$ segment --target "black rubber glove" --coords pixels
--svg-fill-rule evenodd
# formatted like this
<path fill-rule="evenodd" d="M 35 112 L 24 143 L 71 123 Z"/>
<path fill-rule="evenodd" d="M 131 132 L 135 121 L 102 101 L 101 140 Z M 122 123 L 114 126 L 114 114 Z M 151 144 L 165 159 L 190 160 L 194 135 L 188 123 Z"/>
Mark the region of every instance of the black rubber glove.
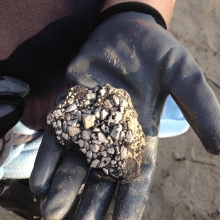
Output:
<path fill-rule="evenodd" d="M 138 118 L 146 137 L 146 146 L 142 161 L 140 177 L 129 183 L 118 185 L 116 204 L 114 210 L 113 219 L 140 219 L 147 201 L 156 161 L 157 143 L 160 119 L 166 97 L 171 94 L 186 118 L 202 142 L 207 151 L 215 155 L 220 155 L 220 107 L 214 94 L 206 82 L 203 73 L 190 54 L 171 34 L 158 24 L 152 16 L 144 13 L 138 5 L 135 12 L 133 4 L 130 13 L 128 3 L 126 6 L 127 12 L 113 14 L 117 11 L 118 5 L 112 7 L 102 14 L 100 19 L 101 23 L 97 26 L 85 45 L 81 49 L 80 53 L 70 64 L 66 74 L 71 86 L 79 85 L 91 88 L 108 83 L 117 88 L 122 88 L 130 94 L 134 106 L 138 114 Z M 85 181 L 85 186 L 79 206 L 73 219 L 103 219 L 117 184 L 106 177 L 100 176 L 97 170 L 90 169 L 83 155 L 63 148 L 47 127 L 35 164 L 30 181 L 31 189 L 37 194 L 48 194 L 43 207 L 43 215 L 49 219 L 61 219 L 69 210 L 81 186 Z"/>
<path fill-rule="evenodd" d="M 28 94 L 29 90 L 29 86 L 27 84 L 20 80 L 16 79 L 12 77 L 5 76 L 1 76 L 0 79 L 0 166 L 2 165 L 8 156 L 10 152 L 11 146 L 12 146 L 17 143 L 13 140 L 13 126 L 19 121 L 23 114 L 25 105 L 23 100 L 22 97 Z"/>

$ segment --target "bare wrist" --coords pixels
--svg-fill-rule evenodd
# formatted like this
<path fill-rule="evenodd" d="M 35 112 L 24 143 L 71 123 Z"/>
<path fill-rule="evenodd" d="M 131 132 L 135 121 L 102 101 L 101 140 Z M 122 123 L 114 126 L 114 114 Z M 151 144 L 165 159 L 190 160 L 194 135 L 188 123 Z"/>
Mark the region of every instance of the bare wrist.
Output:
<path fill-rule="evenodd" d="M 102 11 L 103 11 L 112 6 L 116 4 L 122 3 L 125 2 L 139 2 L 147 4 L 151 6 L 160 12 L 160 13 L 163 17 L 165 21 L 167 26 L 169 25 L 172 15 L 175 3 L 176 0 L 135 0 L 137 1 L 131 0 L 105 0 L 105 2 L 103 6 Z"/>

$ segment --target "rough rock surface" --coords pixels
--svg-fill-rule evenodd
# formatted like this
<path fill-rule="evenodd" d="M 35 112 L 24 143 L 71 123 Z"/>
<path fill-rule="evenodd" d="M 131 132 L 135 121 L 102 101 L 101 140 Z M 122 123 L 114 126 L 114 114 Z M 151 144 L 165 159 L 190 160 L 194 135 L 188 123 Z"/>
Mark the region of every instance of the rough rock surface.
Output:
<path fill-rule="evenodd" d="M 86 157 L 92 168 L 100 168 L 107 175 L 109 175 L 124 183 L 128 182 L 135 178 L 139 175 L 142 155 L 145 145 L 145 136 L 138 121 L 138 116 L 133 106 L 130 98 L 127 92 L 122 89 L 117 89 L 107 84 L 102 87 L 98 86 L 92 89 L 77 86 L 69 89 L 66 99 L 59 104 L 48 116 L 47 121 L 60 144 L 61 144 L 74 149 L 78 146 L 78 150 L 82 152 Z"/>

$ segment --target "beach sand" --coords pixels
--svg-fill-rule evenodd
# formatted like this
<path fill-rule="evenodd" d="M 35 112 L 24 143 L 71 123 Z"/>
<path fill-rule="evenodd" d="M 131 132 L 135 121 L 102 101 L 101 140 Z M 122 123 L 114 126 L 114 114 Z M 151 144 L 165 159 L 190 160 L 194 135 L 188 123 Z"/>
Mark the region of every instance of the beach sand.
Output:
<path fill-rule="evenodd" d="M 208 154 L 194 132 L 191 128 L 184 134 L 173 138 L 160 139 L 158 149 L 157 164 L 152 187 L 148 202 L 144 211 L 143 220 L 215 220 L 220 219 L 220 159 Z M 178 0 L 175 9 L 169 30 L 191 53 L 203 70 L 207 80 L 220 101 L 220 7 L 219 0 Z M 0 220 L 20 220 L 11 213 L 0 208 Z M 108 220 L 110 220 L 112 215 L 112 209 L 109 210 L 108 216 Z"/>

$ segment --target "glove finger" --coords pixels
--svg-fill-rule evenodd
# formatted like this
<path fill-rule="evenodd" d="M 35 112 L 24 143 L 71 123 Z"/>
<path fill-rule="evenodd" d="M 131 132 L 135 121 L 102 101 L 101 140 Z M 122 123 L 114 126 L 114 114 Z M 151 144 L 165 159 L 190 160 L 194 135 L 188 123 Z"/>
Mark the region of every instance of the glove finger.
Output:
<path fill-rule="evenodd" d="M 105 216 L 109 206 L 112 199 L 112 197 L 117 186 L 117 182 L 114 182 L 106 178 L 99 175 L 95 169 L 91 169 L 89 175 L 88 179 L 86 181 L 85 187 L 83 193 L 80 203 L 79 207 L 74 217 L 74 219 L 78 220 L 83 219 L 104 219 Z"/>
<path fill-rule="evenodd" d="M 167 68 L 170 71 L 166 71 L 163 77 L 166 87 L 166 91 L 169 91 L 173 98 L 176 102 L 180 108 L 185 117 L 196 133 L 202 142 L 207 151 L 211 153 L 216 155 L 220 155 L 220 106 L 216 97 L 214 93 L 209 86 L 206 81 L 203 73 L 191 56 L 182 46 L 181 49 L 181 54 L 179 48 L 174 48 L 170 51 L 169 55 L 170 62 Z"/>
<path fill-rule="evenodd" d="M 29 93 L 30 89 L 27 83 L 24 82 L 16 78 L 8 76 L 0 76 L 0 93 L 5 92 L 7 92 L 17 94 L 22 97 L 24 97 Z"/>
<path fill-rule="evenodd" d="M 63 152 L 64 147 L 58 143 L 54 136 L 50 131 L 50 127 L 46 127 L 44 133 L 43 139 L 38 152 L 35 162 L 33 170 L 31 174 L 30 181 L 30 187 L 33 193 L 37 194 L 38 195 L 42 195 L 46 194 L 49 188 L 50 184 L 59 162 Z"/>
<path fill-rule="evenodd" d="M 47 197 L 43 205 L 42 210 L 42 214 L 44 218 L 49 219 L 61 219 L 67 214 L 75 200 L 78 194 L 79 190 L 81 186 L 84 182 L 86 178 L 89 169 L 89 165 L 86 161 L 84 156 L 75 151 L 70 150 L 66 150 L 57 170 L 54 176 L 49 189 Z"/>
<path fill-rule="evenodd" d="M 146 147 L 145 153 L 144 153 L 142 162 L 141 169 L 140 177 L 133 181 L 127 184 L 120 184 L 118 189 L 116 202 L 113 215 L 113 219 L 127 219 L 125 220 L 134 219 L 136 220 L 141 219 L 148 197 L 153 177 L 153 174 L 155 169 L 157 149 L 157 137 L 148 137 L 150 145 Z"/>

